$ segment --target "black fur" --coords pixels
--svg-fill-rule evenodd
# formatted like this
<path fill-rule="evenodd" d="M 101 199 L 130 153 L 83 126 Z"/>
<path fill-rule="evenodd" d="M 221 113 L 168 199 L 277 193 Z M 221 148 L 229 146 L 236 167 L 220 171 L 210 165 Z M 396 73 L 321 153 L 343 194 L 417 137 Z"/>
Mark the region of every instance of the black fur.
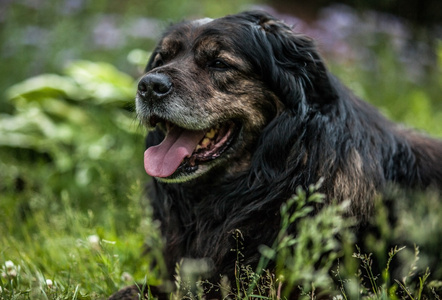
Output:
<path fill-rule="evenodd" d="M 209 258 L 213 263 L 212 280 L 217 281 L 220 274 L 227 275 L 233 280 L 236 256 L 234 233 L 237 229 L 242 233 L 244 264 L 256 265 L 260 255 L 257 250 L 261 244 L 271 245 L 280 225 L 279 213 L 280 205 L 290 197 L 298 186 L 306 188 L 323 177 L 324 181 L 321 190 L 329 201 L 351 199 L 349 214 L 355 216 L 363 225 L 372 211 L 374 198 L 391 182 L 405 187 L 424 188 L 432 186 L 442 189 L 442 143 L 404 129 L 387 120 L 374 108 L 360 100 L 328 72 L 311 39 L 294 33 L 287 25 L 262 12 L 247 12 L 227 17 L 207 29 L 222 36 L 228 33 L 235 53 L 251 65 L 250 76 L 254 76 L 268 90 L 275 94 L 282 105 L 280 111 L 273 110 L 266 125 L 257 133 L 255 141 L 248 146 L 251 155 L 248 167 L 238 172 L 229 172 L 223 164 L 205 175 L 189 182 L 181 183 L 163 183 L 153 179 L 149 194 L 154 210 L 154 218 L 161 222 L 162 233 L 166 241 L 164 252 L 169 274 L 173 275 L 175 264 L 183 258 Z M 147 146 L 159 144 L 164 136 L 160 131 L 153 131 L 148 135 Z M 170 28 L 166 35 L 173 31 L 179 31 L 183 23 Z M 146 71 L 152 68 L 151 60 Z"/>

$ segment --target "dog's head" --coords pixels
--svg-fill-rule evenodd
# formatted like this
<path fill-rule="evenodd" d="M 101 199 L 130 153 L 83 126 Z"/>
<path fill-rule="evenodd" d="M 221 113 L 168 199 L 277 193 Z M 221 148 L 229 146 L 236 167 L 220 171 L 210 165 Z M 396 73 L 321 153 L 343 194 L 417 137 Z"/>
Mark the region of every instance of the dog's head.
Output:
<path fill-rule="evenodd" d="M 291 28 L 263 12 L 247 12 L 213 20 L 209 19 L 180 23 L 169 28 L 153 52 L 146 68 L 146 73 L 139 82 L 136 100 L 137 114 L 143 124 L 154 131 L 156 142 L 145 151 L 145 168 L 148 174 L 167 182 L 181 182 L 196 178 L 214 168 L 222 168 L 231 173 L 247 170 L 260 143 L 266 143 L 264 136 L 272 136 L 271 130 L 281 117 L 302 118 L 310 111 L 322 113 L 334 102 L 336 95 L 326 70 L 310 39 L 292 32 Z M 286 144 L 273 138 L 274 148 Z M 285 128 L 288 136 L 291 128 Z"/>

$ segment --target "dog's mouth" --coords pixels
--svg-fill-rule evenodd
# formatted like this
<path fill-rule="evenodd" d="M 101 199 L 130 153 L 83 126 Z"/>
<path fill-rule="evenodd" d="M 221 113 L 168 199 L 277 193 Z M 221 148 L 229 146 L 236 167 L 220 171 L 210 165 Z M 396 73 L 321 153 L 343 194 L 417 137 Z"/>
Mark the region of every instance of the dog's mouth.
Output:
<path fill-rule="evenodd" d="M 144 152 L 144 164 L 146 172 L 153 177 L 164 178 L 172 178 L 179 177 L 183 172 L 186 175 L 196 172 L 200 166 L 208 163 L 222 156 L 231 145 L 237 134 L 239 126 L 233 121 L 228 121 L 203 130 L 192 130 L 184 128 L 165 120 L 155 117 L 150 120 L 151 126 L 160 126 L 165 132 L 165 138 L 159 145 L 150 147 Z"/>

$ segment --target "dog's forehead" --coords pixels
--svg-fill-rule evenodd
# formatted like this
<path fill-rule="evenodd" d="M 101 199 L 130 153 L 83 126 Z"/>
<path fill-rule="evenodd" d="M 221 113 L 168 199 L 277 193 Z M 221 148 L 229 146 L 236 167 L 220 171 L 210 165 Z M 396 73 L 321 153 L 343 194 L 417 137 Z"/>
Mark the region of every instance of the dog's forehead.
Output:
<path fill-rule="evenodd" d="M 197 45 L 194 49 L 215 47 L 221 41 L 225 42 L 227 38 L 224 33 L 225 31 L 225 26 L 220 26 L 219 22 L 222 18 L 219 19 L 204 18 L 178 24 L 171 29 L 163 38 L 160 44 L 163 50 L 170 50 L 181 51 L 184 49 L 189 49 Z"/>

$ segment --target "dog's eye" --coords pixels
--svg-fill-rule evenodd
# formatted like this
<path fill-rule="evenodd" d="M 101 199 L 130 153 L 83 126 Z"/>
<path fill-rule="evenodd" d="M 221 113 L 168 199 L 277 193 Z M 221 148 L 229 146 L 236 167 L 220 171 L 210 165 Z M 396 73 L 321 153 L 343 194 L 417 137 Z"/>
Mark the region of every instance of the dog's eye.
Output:
<path fill-rule="evenodd" d="M 212 61 L 208 64 L 208 67 L 215 70 L 222 71 L 229 69 L 231 67 L 228 64 L 223 61 L 219 59 L 216 59 Z"/>
<path fill-rule="evenodd" d="M 154 68 L 161 67 L 164 63 L 165 62 L 161 59 L 158 59 L 154 62 L 153 67 Z"/>

